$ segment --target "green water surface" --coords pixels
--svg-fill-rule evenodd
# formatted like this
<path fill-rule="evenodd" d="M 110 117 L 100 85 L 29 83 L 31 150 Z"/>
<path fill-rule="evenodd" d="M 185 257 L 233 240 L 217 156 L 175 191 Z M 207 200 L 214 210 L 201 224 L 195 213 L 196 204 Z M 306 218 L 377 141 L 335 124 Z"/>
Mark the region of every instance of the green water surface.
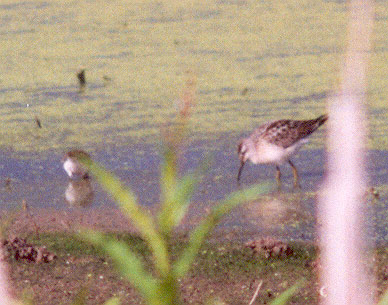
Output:
<path fill-rule="evenodd" d="M 179 107 L 179 100 L 188 78 L 196 79 L 196 105 L 191 120 L 192 137 L 215 141 L 220 134 L 236 134 L 248 133 L 259 124 L 268 120 L 284 118 L 313 118 L 325 112 L 326 96 L 339 84 L 339 72 L 343 57 L 347 20 L 346 3 L 342 1 L 290 0 L 283 1 L 229 0 L 207 1 L 139 1 L 63 1 L 59 0 L 22 2 L 10 0 L 0 5 L 0 114 L 2 121 L 0 133 L 0 146 L 18 151 L 44 151 L 48 149 L 64 150 L 75 146 L 91 149 L 107 145 L 127 145 L 131 143 L 151 143 L 159 141 L 161 127 L 169 121 Z M 376 17 L 373 52 L 369 75 L 368 103 L 370 111 L 371 148 L 385 150 L 387 145 L 387 85 L 388 3 L 383 1 L 376 4 Z M 85 68 L 88 85 L 85 91 L 80 94 L 76 74 L 80 68 Z M 323 138 L 323 134 L 312 138 L 311 145 L 322 146 Z M 42 128 L 37 127 L 35 117 L 41 121 Z"/>

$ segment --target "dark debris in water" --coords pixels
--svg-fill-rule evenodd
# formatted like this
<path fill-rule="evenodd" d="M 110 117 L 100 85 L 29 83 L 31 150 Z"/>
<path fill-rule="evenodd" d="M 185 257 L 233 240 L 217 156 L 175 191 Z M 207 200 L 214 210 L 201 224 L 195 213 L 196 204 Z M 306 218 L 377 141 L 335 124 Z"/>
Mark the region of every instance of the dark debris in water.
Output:
<path fill-rule="evenodd" d="M 286 243 L 271 237 L 268 237 L 257 240 L 250 241 L 245 244 L 245 246 L 252 249 L 254 253 L 265 257 L 266 258 L 273 258 L 288 257 L 293 255 L 293 251 L 290 246 Z"/>
<path fill-rule="evenodd" d="M 80 92 L 83 92 L 84 91 L 86 86 L 86 82 L 85 69 L 81 69 L 77 74 L 77 77 L 79 81 L 79 88 Z"/>
<path fill-rule="evenodd" d="M 47 250 L 46 246 L 36 246 L 29 244 L 26 240 L 21 238 L 16 237 L 9 240 L 3 240 L 2 244 L 4 253 L 3 254 L 3 258 L 13 258 L 18 261 L 21 260 L 26 260 L 30 262 L 39 263 L 43 262 L 48 263 L 52 261 L 58 257 L 55 254 Z"/>
<path fill-rule="evenodd" d="M 371 195 L 372 199 L 374 199 L 379 200 L 380 198 L 380 194 L 378 190 L 374 187 L 371 187 L 366 191 L 366 195 Z"/>

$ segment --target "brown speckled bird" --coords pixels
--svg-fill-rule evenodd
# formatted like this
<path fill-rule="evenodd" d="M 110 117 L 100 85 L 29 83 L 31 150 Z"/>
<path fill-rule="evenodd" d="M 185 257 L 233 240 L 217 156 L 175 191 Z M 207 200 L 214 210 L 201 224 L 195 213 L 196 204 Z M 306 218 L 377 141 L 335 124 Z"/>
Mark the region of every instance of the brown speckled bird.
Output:
<path fill-rule="evenodd" d="M 296 153 L 304 143 L 308 142 L 307 137 L 328 120 L 328 115 L 323 115 L 315 119 L 309 120 L 281 120 L 269 122 L 262 125 L 253 132 L 250 137 L 241 140 L 238 146 L 238 154 L 241 164 L 238 174 L 237 180 L 239 181 L 241 176 L 242 170 L 247 160 L 255 164 L 275 164 L 276 168 L 276 180 L 279 188 L 281 184 L 280 180 L 281 176 L 279 165 L 288 162 L 292 168 L 294 177 L 294 187 L 300 187 L 299 182 L 299 178 L 297 170 L 293 163 L 290 161 L 290 157 Z"/>

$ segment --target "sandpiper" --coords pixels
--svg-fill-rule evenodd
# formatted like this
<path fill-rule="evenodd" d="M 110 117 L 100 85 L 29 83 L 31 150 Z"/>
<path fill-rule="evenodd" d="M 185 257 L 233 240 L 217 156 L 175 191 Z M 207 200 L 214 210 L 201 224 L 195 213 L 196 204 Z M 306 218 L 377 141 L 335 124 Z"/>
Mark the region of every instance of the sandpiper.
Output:
<path fill-rule="evenodd" d="M 276 179 L 279 189 L 281 184 L 281 174 L 279 166 L 287 161 L 292 168 L 294 179 L 294 187 L 300 187 L 299 182 L 299 178 L 297 170 L 293 163 L 290 161 L 290 157 L 296 153 L 307 141 L 307 137 L 323 124 L 328 119 L 328 115 L 323 115 L 315 119 L 309 120 L 279 120 L 266 123 L 257 128 L 249 137 L 241 140 L 238 146 L 238 154 L 241 164 L 237 178 L 238 182 L 241 176 L 242 170 L 246 161 L 249 160 L 255 164 L 275 164 L 276 168 Z"/>
<path fill-rule="evenodd" d="M 87 170 L 82 165 L 79 161 L 78 159 L 81 158 L 90 158 L 90 155 L 84 151 L 80 150 L 72 150 L 68 152 L 67 152 L 62 159 L 64 169 L 69 176 L 71 178 L 75 178 L 73 177 L 84 179 L 88 179 L 89 177 Z"/>

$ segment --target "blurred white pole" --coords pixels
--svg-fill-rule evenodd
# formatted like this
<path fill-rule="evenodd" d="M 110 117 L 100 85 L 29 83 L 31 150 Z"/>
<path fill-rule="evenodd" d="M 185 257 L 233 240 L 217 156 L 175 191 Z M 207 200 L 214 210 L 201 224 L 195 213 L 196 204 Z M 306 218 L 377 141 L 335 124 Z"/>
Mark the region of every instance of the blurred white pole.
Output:
<path fill-rule="evenodd" d="M 8 276 L 8 270 L 7 265 L 5 261 L 3 253 L 4 249 L 0 248 L 0 304 L 5 305 L 9 305 L 16 304 L 12 299 L 10 295 L 10 284 Z"/>
<path fill-rule="evenodd" d="M 327 174 L 319 204 L 320 239 L 322 252 L 322 283 L 327 291 L 327 297 L 322 299 L 322 304 L 329 305 L 368 305 L 373 304 L 372 276 L 368 273 L 365 251 L 367 247 L 366 239 L 366 227 L 364 222 L 365 212 L 363 196 L 366 190 L 366 164 L 367 120 L 364 102 L 366 90 L 367 67 L 371 45 L 371 36 L 373 21 L 373 3 L 369 0 L 355 0 L 349 2 L 349 16 L 348 41 L 344 64 L 341 73 L 341 82 L 339 91 L 329 100 L 328 141 Z"/>

